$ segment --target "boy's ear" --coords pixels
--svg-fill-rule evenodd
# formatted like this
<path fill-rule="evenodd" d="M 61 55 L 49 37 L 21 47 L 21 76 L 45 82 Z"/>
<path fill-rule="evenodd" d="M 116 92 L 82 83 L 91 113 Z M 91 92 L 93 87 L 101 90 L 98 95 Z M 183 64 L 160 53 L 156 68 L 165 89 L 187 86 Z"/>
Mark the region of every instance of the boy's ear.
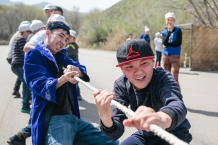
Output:
<path fill-rule="evenodd" d="M 46 35 L 48 35 L 52 32 L 50 30 L 46 30 Z"/>
<path fill-rule="evenodd" d="M 125 74 L 122 68 L 122 66 L 120 66 L 120 68 L 123 74 Z"/>

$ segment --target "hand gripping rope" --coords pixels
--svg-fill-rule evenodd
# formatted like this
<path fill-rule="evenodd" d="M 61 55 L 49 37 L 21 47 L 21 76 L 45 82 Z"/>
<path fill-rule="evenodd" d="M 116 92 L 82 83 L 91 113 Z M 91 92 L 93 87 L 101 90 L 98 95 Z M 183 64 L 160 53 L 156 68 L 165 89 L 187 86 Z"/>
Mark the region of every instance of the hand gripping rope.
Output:
<path fill-rule="evenodd" d="M 172 145 L 188 145 L 187 143 L 179 139 L 175 136 L 169 133 L 158 126 L 154 124 L 151 124 L 150 126 L 150 130 L 155 133 L 155 134 L 171 144 Z M 118 101 L 112 100 L 111 102 L 111 106 L 112 105 L 116 107 L 123 112 L 129 117 L 131 118 L 134 114 L 134 112 L 126 107 L 117 102 Z M 78 77 L 74 77 L 77 81 L 81 83 L 88 88 L 93 91 L 97 91 L 97 89 L 85 82 L 79 78 Z"/>
<path fill-rule="evenodd" d="M 188 145 L 187 143 L 179 139 L 175 136 L 172 134 L 171 134 L 164 130 L 160 127 L 154 124 L 152 124 L 149 126 L 151 131 L 155 133 L 155 134 L 171 144 L 172 145 Z M 111 102 L 111 106 L 112 105 L 116 107 L 127 115 L 127 117 L 131 118 L 134 114 L 134 112 L 126 107 L 117 102 L 118 101 L 112 100 Z M 93 91 L 97 91 L 97 89 L 85 82 L 79 78 L 78 77 L 74 77 L 77 81 L 81 83 L 88 88 Z"/>

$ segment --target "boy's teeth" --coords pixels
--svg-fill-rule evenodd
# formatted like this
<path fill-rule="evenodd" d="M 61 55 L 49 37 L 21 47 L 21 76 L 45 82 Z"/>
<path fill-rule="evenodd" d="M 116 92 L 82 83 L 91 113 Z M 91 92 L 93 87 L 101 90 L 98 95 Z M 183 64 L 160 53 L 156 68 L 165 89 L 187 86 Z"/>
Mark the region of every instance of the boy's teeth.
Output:
<path fill-rule="evenodd" d="M 138 80 L 142 79 L 143 78 L 145 77 L 141 77 L 139 78 L 135 78 Z"/>

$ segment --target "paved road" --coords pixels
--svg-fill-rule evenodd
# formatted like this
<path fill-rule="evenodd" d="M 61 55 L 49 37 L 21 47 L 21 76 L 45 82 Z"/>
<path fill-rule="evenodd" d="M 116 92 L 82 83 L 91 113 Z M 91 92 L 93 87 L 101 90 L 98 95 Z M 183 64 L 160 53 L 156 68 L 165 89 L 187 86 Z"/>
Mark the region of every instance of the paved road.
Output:
<path fill-rule="evenodd" d="M 217 136 L 218 132 L 218 86 L 217 82 L 218 78 L 218 72 L 194 72 L 187 69 L 181 69 L 179 78 L 185 103 L 188 109 L 188 113 L 187 117 L 190 121 L 192 126 L 191 131 L 193 138 L 191 145 L 218 145 L 218 140 Z M 1 86 L 0 93 L 0 145 L 6 145 L 6 140 L 12 135 L 26 125 L 28 120 L 29 116 L 20 112 L 21 106 L 21 99 L 13 99 L 13 96 L 11 95 L 16 76 L 11 72 L 10 67 L 6 62 L 5 57 L 7 50 L 7 46 L 0 46 L 0 64 L 1 68 L 0 75 Z M 97 88 L 101 89 L 105 89 L 112 90 L 114 80 L 119 77 L 122 73 L 119 69 L 115 67 L 116 63 L 115 53 L 113 52 L 93 50 L 80 49 L 80 62 L 86 65 L 89 74 L 91 78 L 90 84 Z M 86 88 L 81 84 L 80 85 L 82 93 L 83 101 L 79 102 L 81 114 L 82 118 L 92 123 L 97 127 L 99 123 L 99 119 L 97 111 L 91 91 Z M 121 141 L 136 130 L 132 128 L 126 128 L 126 132 L 124 134 L 120 139 Z M 31 145 L 31 140 L 30 137 L 27 141 L 27 145 Z"/>

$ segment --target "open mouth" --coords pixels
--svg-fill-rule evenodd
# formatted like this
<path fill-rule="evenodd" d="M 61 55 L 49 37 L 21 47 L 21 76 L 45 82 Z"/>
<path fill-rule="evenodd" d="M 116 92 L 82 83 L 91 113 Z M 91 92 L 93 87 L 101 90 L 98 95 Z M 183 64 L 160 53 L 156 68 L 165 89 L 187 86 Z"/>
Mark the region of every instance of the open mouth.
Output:
<path fill-rule="evenodd" d="M 57 45 L 57 48 L 60 49 L 61 47 L 61 45 Z"/>
<path fill-rule="evenodd" d="M 140 81 L 141 81 L 145 80 L 146 76 L 142 76 L 142 77 L 135 78 L 135 80 Z"/>

